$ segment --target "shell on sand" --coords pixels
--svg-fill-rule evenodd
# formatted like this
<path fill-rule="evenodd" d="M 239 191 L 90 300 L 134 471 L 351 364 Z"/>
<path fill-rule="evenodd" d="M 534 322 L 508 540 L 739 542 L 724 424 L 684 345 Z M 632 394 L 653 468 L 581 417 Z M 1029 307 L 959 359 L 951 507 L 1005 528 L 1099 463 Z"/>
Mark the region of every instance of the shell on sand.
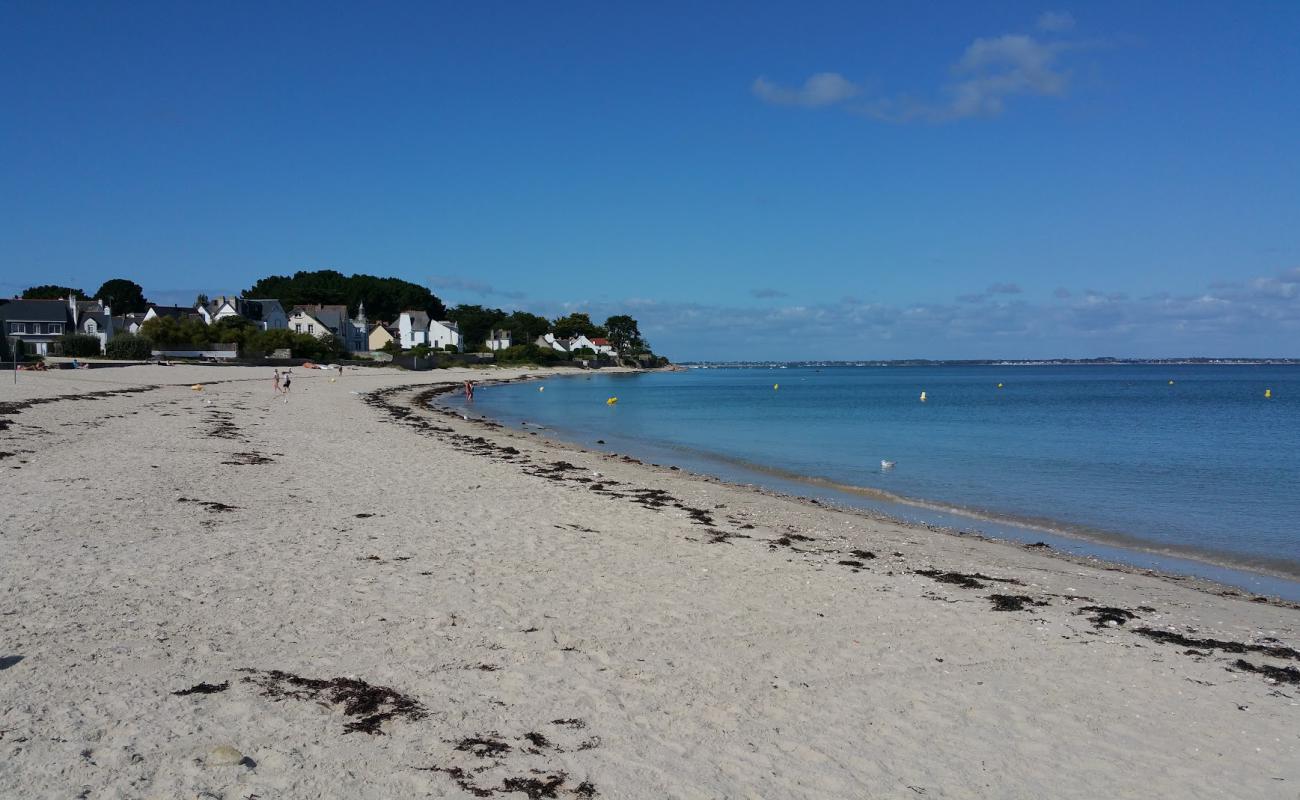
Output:
<path fill-rule="evenodd" d="M 209 752 L 205 762 L 211 766 L 226 766 L 237 765 L 243 762 L 244 756 L 242 753 L 231 745 L 223 744 L 215 747 Z"/>

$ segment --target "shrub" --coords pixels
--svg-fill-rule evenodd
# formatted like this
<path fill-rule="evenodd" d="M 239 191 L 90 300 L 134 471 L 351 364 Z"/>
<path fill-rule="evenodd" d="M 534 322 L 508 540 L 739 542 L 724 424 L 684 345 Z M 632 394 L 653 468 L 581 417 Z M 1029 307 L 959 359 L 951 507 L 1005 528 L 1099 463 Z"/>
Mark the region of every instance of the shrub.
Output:
<path fill-rule="evenodd" d="M 542 348 L 534 344 L 522 344 L 513 346 L 497 352 L 496 356 L 497 362 L 509 364 L 516 363 L 547 364 L 561 360 L 561 355 L 548 348 Z"/>
<path fill-rule="evenodd" d="M 141 328 L 142 334 L 162 348 L 170 347 L 180 349 L 202 349 L 214 341 L 210 327 L 200 319 L 187 318 L 155 317 L 144 322 Z"/>
<path fill-rule="evenodd" d="M 148 359 L 152 356 L 153 342 L 146 337 L 128 333 L 123 333 L 115 336 L 107 342 L 105 350 L 107 357 L 116 359 L 137 360 Z"/>
<path fill-rule="evenodd" d="M 380 349 L 381 352 L 385 352 L 391 355 L 401 355 L 401 348 L 399 342 L 396 340 L 390 340 L 383 345 Z"/>
<path fill-rule="evenodd" d="M 243 344 L 244 355 L 265 355 L 279 349 L 288 349 L 293 357 L 315 360 L 329 360 L 344 352 L 341 343 L 336 336 L 328 336 L 319 338 L 311 334 L 298 333 L 285 329 L 272 329 L 253 333 L 246 338 Z"/>
<path fill-rule="evenodd" d="M 575 359 L 592 359 L 596 357 L 596 352 L 590 348 L 583 347 L 572 351 L 571 356 Z"/>
<path fill-rule="evenodd" d="M 331 333 L 323 336 L 319 338 L 320 351 L 318 357 L 331 360 L 345 357 L 348 355 L 348 351 L 342 339 L 336 335 Z"/>
<path fill-rule="evenodd" d="M 459 349 L 456 345 L 452 344 L 446 344 L 443 348 L 445 352 L 452 353 L 458 353 Z"/>
<path fill-rule="evenodd" d="M 68 333 L 60 337 L 59 342 L 62 354 L 68 357 L 93 357 L 101 354 L 101 346 L 98 337 L 86 334 Z"/>

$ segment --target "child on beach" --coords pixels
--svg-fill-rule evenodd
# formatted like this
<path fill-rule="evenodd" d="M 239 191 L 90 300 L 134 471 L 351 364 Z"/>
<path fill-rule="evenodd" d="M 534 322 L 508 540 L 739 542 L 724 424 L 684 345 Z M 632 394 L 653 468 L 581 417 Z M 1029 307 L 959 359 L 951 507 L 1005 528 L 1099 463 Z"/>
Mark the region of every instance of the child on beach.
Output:
<path fill-rule="evenodd" d="M 472 402 L 474 393 L 474 386 L 472 381 L 466 380 L 464 386 L 466 400 Z"/>
<path fill-rule="evenodd" d="M 274 369 L 273 387 L 274 391 L 277 395 L 281 393 L 281 377 L 278 369 Z"/>

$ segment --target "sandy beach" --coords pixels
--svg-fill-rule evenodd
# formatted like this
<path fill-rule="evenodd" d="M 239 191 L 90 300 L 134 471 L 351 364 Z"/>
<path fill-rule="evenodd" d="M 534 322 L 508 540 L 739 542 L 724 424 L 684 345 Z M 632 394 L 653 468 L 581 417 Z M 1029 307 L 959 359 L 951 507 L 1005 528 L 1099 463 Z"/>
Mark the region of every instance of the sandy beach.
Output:
<path fill-rule="evenodd" d="M 1300 798 L 1300 611 L 1295 606 L 1105 564 L 1066 560 L 1037 548 L 951 536 L 569 446 L 424 407 L 436 383 L 546 375 L 544 370 L 349 371 L 346 375 L 297 370 L 288 403 L 273 394 L 269 368 L 146 366 L 3 376 L 0 401 L 0 798 L 472 798 Z"/>

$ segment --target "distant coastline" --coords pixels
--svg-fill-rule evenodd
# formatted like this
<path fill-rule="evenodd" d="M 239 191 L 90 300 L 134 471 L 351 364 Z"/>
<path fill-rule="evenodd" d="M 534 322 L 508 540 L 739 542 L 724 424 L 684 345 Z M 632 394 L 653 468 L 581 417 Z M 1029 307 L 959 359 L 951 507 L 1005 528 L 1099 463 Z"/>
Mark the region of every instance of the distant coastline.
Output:
<path fill-rule="evenodd" d="M 714 361 L 706 360 L 677 362 L 678 366 L 689 368 L 822 367 L 839 368 L 843 367 L 972 366 L 1066 366 L 1077 365 L 1116 366 L 1187 365 L 1300 366 L 1300 358 L 1273 358 L 1243 357 L 1225 358 L 1191 357 L 1153 358 L 1148 359 L 1100 357 L 1079 359 L 1060 358 L 1050 359 L 916 359 L 806 360 Z"/>

